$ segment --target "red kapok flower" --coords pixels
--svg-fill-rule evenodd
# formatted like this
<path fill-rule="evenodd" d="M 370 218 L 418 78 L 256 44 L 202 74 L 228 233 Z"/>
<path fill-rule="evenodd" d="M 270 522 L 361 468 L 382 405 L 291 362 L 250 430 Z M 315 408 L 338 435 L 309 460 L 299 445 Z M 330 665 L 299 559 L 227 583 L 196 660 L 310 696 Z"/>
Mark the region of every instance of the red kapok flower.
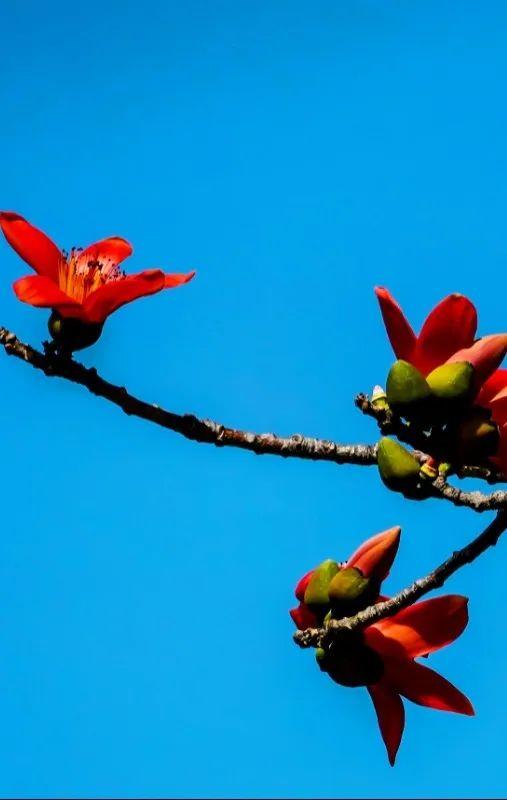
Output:
<path fill-rule="evenodd" d="M 476 341 L 477 317 L 476 309 L 469 299 L 458 293 L 452 294 L 443 299 L 428 315 L 418 336 L 414 333 L 401 308 L 388 290 L 382 287 L 376 287 L 375 292 L 378 299 L 385 326 L 396 357 L 413 365 L 425 376 L 444 363 L 469 362 L 474 368 L 477 389 L 498 368 L 507 351 L 507 334 L 490 335 Z"/>
<path fill-rule="evenodd" d="M 477 404 L 490 410 L 494 421 L 498 427 L 499 435 L 499 442 L 496 454 L 490 460 L 505 474 L 507 474 L 507 369 L 498 369 L 493 374 L 484 384 L 477 398 Z"/>
<path fill-rule="evenodd" d="M 152 269 L 126 276 L 119 266 L 132 252 L 132 246 L 123 238 L 113 237 L 102 240 L 84 249 L 72 249 L 68 255 L 58 249 L 51 239 L 15 212 L 0 212 L 0 226 L 9 244 L 38 274 L 21 278 L 14 283 L 13 288 L 19 299 L 33 306 L 53 309 L 63 318 L 76 320 L 91 325 L 101 325 L 109 315 L 125 304 L 144 296 L 156 293 L 166 288 L 172 288 L 191 281 L 195 273 L 179 274 L 165 274 L 162 270 Z"/>
<path fill-rule="evenodd" d="M 375 708 L 379 726 L 388 754 L 390 765 L 394 764 L 403 733 L 405 720 L 402 696 L 417 704 L 435 709 L 470 715 L 475 713 L 467 697 L 438 673 L 415 661 L 419 657 L 427 655 L 453 642 L 464 630 L 468 622 L 467 598 L 454 595 L 448 595 L 414 604 L 391 617 L 382 620 L 364 629 L 364 643 L 382 659 L 383 673 L 379 680 L 367 686 Z"/>
<path fill-rule="evenodd" d="M 401 532 L 401 528 L 396 526 L 370 538 L 361 545 L 348 560 L 340 565 L 339 569 L 354 568 L 359 571 L 362 577 L 375 582 L 375 586 L 379 588 L 382 582 L 387 576 L 398 550 Z M 299 606 L 289 611 L 290 615 L 297 627 L 301 630 L 318 625 L 320 621 L 319 616 L 305 601 L 305 593 L 316 570 L 314 569 L 304 575 L 297 584 L 295 591 L 296 598 L 300 601 Z"/>

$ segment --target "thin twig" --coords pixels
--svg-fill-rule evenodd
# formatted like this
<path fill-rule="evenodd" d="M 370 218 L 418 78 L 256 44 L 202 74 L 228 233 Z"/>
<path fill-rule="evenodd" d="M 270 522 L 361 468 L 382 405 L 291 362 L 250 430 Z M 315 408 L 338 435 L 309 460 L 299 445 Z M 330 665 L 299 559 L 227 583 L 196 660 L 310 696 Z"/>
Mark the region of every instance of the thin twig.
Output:
<path fill-rule="evenodd" d="M 310 628 L 303 631 L 297 631 L 294 635 L 295 642 L 301 647 L 318 647 L 331 638 L 335 639 L 352 631 L 362 629 L 380 620 L 393 615 L 412 604 L 422 596 L 433 590 L 441 587 L 450 576 L 463 566 L 472 562 L 490 547 L 495 545 L 502 534 L 507 528 L 507 510 L 499 512 L 489 526 L 469 544 L 453 553 L 450 557 L 425 577 L 415 581 L 412 585 L 406 588 L 390 599 L 367 608 L 354 616 L 337 620 L 331 620 L 322 628 Z"/>

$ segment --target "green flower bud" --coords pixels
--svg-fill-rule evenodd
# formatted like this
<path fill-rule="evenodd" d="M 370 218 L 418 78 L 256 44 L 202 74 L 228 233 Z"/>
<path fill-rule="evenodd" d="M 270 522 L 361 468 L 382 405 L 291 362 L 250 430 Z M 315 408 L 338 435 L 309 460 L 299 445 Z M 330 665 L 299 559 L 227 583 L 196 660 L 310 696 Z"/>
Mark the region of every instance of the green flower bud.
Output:
<path fill-rule="evenodd" d="M 92 345 L 98 340 L 102 332 L 103 327 L 103 323 L 86 323 L 79 319 L 68 317 L 62 317 L 58 312 L 53 311 L 48 322 L 48 330 L 56 345 L 59 352 L 70 355 L 74 351 L 79 350 Z"/>
<path fill-rule="evenodd" d="M 337 562 L 330 559 L 323 562 L 315 569 L 305 591 L 304 598 L 304 603 L 311 607 L 317 606 L 320 607 L 329 605 L 329 597 L 328 590 L 331 579 L 335 576 L 339 569 Z"/>
<path fill-rule="evenodd" d="M 444 364 L 435 369 L 427 376 L 426 380 L 434 397 L 447 402 L 455 404 L 457 402 L 465 403 L 470 397 L 473 390 L 473 384 L 474 370 L 471 364 L 467 362 L 460 362 L 456 363 Z"/>
<path fill-rule="evenodd" d="M 418 482 L 420 467 L 419 463 L 412 454 L 396 441 L 390 438 L 384 437 L 378 442 L 377 457 L 378 467 L 381 478 L 385 485 L 392 490 L 401 492 L 409 495 L 415 489 Z"/>
<path fill-rule="evenodd" d="M 387 379 L 386 390 L 387 402 L 394 412 L 409 419 L 419 418 L 423 411 L 431 394 L 430 389 L 424 377 L 413 365 L 403 360 L 399 360 L 394 363 L 389 372 Z"/>
<path fill-rule="evenodd" d="M 315 655 L 317 663 L 319 667 L 322 671 L 326 671 L 326 659 L 327 655 L 326 651 L 322 648 L 316 648 Z"/>
<path fill-rule="evenodd" d="M 359 569 L 352 567 L 344 567 L 336 574 L 330 583 L 328 591 L 333 617 L 340 618 L 355 614 L 375 601 L 379 589 L 378 582 L 365 578 Z"/>

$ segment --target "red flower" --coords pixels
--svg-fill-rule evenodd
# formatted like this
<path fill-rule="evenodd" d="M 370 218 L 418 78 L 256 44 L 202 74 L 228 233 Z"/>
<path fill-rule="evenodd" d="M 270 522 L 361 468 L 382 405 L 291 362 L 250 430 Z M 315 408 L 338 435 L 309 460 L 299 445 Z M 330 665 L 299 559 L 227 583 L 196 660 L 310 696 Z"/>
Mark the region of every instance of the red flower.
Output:
<path fill-rule="evenodd" d="M 363 577 L 375 580 L 379 586 L 388 574 L 397 552 L 401 533 L 401 529 L 396 526 L 372 537 L 362 544 L 347 561 L 341 564 L 341 569 L 353 567 L 360 571 Z M 295 595 L 300 602 L 298 607 L 290 610 L 289 614 L 300 631 L 310 627 L 316 627 L 319 623 L 319 617 L 308 606 L 304 601 L 306 590 L 315 570 L 311 570 L 302 577 L 296 586 Z"/>
<path fill-rule="evenodd" d="M 507 472 L 507 369 L 500 369 L 495 371 L 491 377 L 484 384 L 477 398 L 477 404 L 489 409 L 491 411 L 493 420 L 497 424 L 500 437 L 498 448 L 495 456 L 490 459 L 505 475 Z"/>
<path fill-rule="evenodd" d="M 417 603 L 365 629 L 363 642 L 383 660 L 383 676 L 376 682 L 367 686 L 375 708 L 381 733 L 387 749 L 390 764 L 394 765 L 404 728 L 404 710 L 402 696 L 417 704 L 435 709 L 470 715 L 475 713 L 468 698 L 438 673 L 415 661 L 419 657 L 430 654 L 454 641 L 463 631 L 468 623 L 467 598 L 454 595 L 449 595 Z"/>
<path fill-rule="evenodd" d="M 14 283 L 13 288 L 19 299 L 33 306 L 54 309 L 61 317 L 75 319 L 88 324 L 102 324 L 109 315 L 122 306 L 138 298 L 186 283 L 192 279 L 195 273 L 179 274 L 165 274 L 162 270 L 152 269 L 128 276 L 118 267 L 132 252 L 132 247 L 127 241 L 119 237 L 108 238 L 91 245 L 83 250 L 73 248 L 68 256 L 64 253 L 42 232 L 14 212 L 0 212 L 0 226 L 9 244 L 35 271 L 38 275 L 23 277 Z"/>
<path fill-rule="evenodd" d="M 401 308 L 386 288 L 376 287 L 375 292 L 379 302 L 385 326 L 392 346 L 397 358 L 409 362 L 425 376 L 444 363 L 461 362 L 470 362 L 474 368 L 477 388 L 497 369 L 507 352 L 507 334 L 492 335 L 475 341 L 477 325 L 477 312 L 470 300 L 461 294 L 452 294 L 443 299 L 428 315 L 418 336 L 414 333 Z"/>

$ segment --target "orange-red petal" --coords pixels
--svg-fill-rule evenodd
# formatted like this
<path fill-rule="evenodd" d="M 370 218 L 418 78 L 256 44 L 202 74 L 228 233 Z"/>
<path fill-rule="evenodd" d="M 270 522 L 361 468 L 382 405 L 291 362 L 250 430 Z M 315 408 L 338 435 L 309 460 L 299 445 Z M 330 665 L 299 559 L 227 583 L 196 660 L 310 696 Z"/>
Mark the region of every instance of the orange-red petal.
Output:
<path fill-rule="evenodd" d="M 103 261 L 108 262 L 112 265 L 117 265 L 123 261 L 133 253 L 133 247 L 129 242 L 121 237 L 110 237 L 99 241 L 85 248 L 79 255 L 79 261 Z"/>
<path fill-rule="evenodd" d="M 295 595 L 298 600 L 303 601 L 306 589 L 315 570 L 313 568 L 303 576 L 298 583 L 295 590 Z"/>
<path fill-rule="evenodd" d="M 164 288 L 175 288 L 179 286 L 187 283 L 193 279 L 196 274 L 195 270 L 188 273 L 181 273 L 165 274 L 165 281 Z"/>
<path fill-rule="evenodd" d="M 50 278 L 40 275 L 30 275 L 17 280 L 13 285 L 14 291 L 19 300 L 36 307 L 56 309 L 63 316 L 70 316 L 78 318 L 83 318 L 83 310 L 82 306 L 62 291 Z"/>
<path fill-rule="evenodd" d="M 436 672 L 425 666 L 409 659 L 385 659 L 385 667 L 384 680 L 388 682 L 393 689 L 408 699 L 417 704 L 435 709 L 470 715 L 474 714 L 473 708 L 467 697 L 452 684 Z"/>
<path fill-rule="evenodd" d="M 498 396 L 499 393 L 507 389 L 507 369 L 497 369 L 484 383 L 476 402 L 481 405 L 489 404 L 492 399 Z"/>
<path fill-rule="evenodd" d="M 385 681 L 382 680 L 376 684 L 367 687 L 375 709 L 381 734 L 386 747 L 390 765 L 394 765 L 404 729 L 405 718 L 403 702 L 399 694 L 390 687 Z"/>
<path fill-rule="evenodd" d="M 417 603 L 402 610 L 392 617 L 383 619 L 366 629 L 365 638 L 368 644 L 384 656 L 388 656 L 416 658 L 433 652 L 449 644 L 461 635 L 468 622 L 467 598 L 457 595 L 446 595 Z"/>
<path fill-rule="evenodd" d="M 398 359 L 411 360 L 412 354 L 416 344 L 416 337 L 400 306 L 392 296 L 388 290 L 383 287 L 375 287 L 375 293 L 377 297 L 388 336 L 395 354 Z"/>
<path fill-rule="evenodd" d="M 44 275 L 57 281 L 58 277 L 59 266 L 63 257 L 55 243 L 45 234 L 15 212 L 0 212 L 0 226 L 7 241 L 20 257 L 27 263 L 40 275 Z"/>
<path fill-rule="evenodd" d="M 426 319 L 417 340 L 412 362 L 416 367 L 426 374 L 445 362 L 457 351 L 472 345 L 477 327 L 477 312 L 470 300 L 463 295 L 455 293 L 444 298 L 430 313 Z"/>
<path fill-rule="evenodd" d="M 475 381 L 478 390 L 488 378 L 490 378 L 500 365 L 504 358 L 507 352 L 507 334 L 496 334 L 484 337 L 475 342 L 472 346 L 460 350 L 456 352 L 448 359 L 448 363 L 463 362 L 468 362 L 474 367 Z"/>
<path fill-rule="evenodd" d="M 347 567 L 354 567 L 360 570 L 366 578 L 374 577 L 380 581 L 382 581 L 386 578 L 396 555 L 399 545 L 401 530 L 400 526 L 396 526 L 370 538 L 359 547 L 347 561 Z"/>
<path fill-rule="evenodd" d="M 306 604 L 300 602 L 299 606 L 289 611 L 291 617 L 298 629 L 303 630 L 309 628 L 318 627 L 318 620 L 315 614 L 310 610 Z"/>
<path fill-rule="evenodd" d="M 159 292 L 164 288 L 165 277 L 163 272 L 159 270 L 148 270 L 143 272 L 125 277 L 105 284 L 90 294 L 85 300 L 83 305 L 86 317 L 89 322 L 101 323 L 112 313 L 122 306 L 139 298 Z"/>

